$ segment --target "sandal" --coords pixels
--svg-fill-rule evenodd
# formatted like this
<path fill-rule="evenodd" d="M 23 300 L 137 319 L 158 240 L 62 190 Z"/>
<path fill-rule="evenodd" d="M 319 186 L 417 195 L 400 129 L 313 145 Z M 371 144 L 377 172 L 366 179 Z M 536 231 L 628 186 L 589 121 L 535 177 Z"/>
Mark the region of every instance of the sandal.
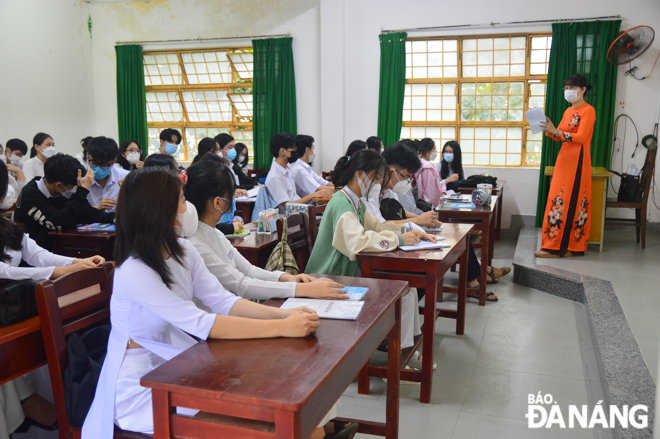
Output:
<path fill-rule="evenodd" d="M 487 279 L 487 284 L 495 284 L 499 283 L 494 274 L 494 267 L 491 267 L 491 268 L 490 272 L 487 272 L 487 276 L 490 277 L 490 280 Z"/>
<path fill-rule="evenodd" d="M 486 295 L 485 300 L 489 302 L 496 302 L 500 299 L 497 297 L 496 297 L 494 293 L 490 292 L 486 292 Z M 466 297 L 471 298 L 473 298 L 479 300 L 479 295 L 466 295 Z"/>
<path fill-rule="evenodd" d="M 511 268 L 509 267 L 501 267 L 500 270 L 501 270 L 501 274 L 497 275 L 496 273 L 495 278 L 498 278 L 503 277 L 507 275 L 511 272 Z"/>
<path fill-rule="evenodd" d="M 352 423 L 337 421 L 332 420 L 335 431 L 334 433 L 325 434 L 324 439 L 340 439 L 352 437 L 356 433 L 358 429 L 359 425 L 358 423 Z"/>
<path fill-rule="evenodd" d="M 417 370 L 421 370 L 422 366 L 422 354 L 418 351 L 416 351 L 411 358 L 407 365 L 408 366 L 412 369 Z M 437 362 L 433 362 L 433 370 L 436 370 L 437 366 Z"/>
<path fill-rule="evenodd" d="M 538 258 L 558 258 L 561 256 L 551 253 L 541 250 L 538 251 L 534 252 L 534 256 Z"/>

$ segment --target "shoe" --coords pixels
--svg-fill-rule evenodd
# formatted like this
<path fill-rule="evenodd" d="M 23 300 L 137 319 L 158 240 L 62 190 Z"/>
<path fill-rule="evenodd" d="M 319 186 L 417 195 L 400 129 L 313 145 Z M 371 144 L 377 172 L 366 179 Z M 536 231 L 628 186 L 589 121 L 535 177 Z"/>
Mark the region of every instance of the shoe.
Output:
<path fill-rule="evenodd" d="M 409 367 L 415 370 L 421 370 L 422 366 L 422 354 L 418 351 L 416 351 L 413 355 L 408 364 Z M 433 370 L 436 370 L 437 366 L 437 365 L 434 361 L 433 364 Z"/>
<path fill-rule="evenodd" d="M 325 434 L 324 439 L 340 439 L 349 438 L 353 436 L 357 432 L 359 425 L 358 423 L 350 423 L 336 421 L 332 421 L 334 425 L 336 432 L 329 434 Z"/>
<path fill-rule="evenodd" d="M 24 433 L 29 430 L 31 426 L 37 427 L 46 431 L 53 431 L 57 430 L 58 426 L 57 425 L 57 421 L 53 424 L 49 426 L 44 425 L 30 418 L 26 417 L 23 422 L 13 433 Z"/>

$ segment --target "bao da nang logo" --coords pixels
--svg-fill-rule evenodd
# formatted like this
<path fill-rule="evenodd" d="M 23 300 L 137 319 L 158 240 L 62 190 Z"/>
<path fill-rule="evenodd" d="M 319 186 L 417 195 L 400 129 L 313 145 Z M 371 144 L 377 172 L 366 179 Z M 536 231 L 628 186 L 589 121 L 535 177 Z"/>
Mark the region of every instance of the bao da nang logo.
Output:
<path fill-rule="evenodd" d="M 626 405 L 621 407 L 613 405 L 609 406 L 606 412 L 601 400 L 590 410 L 587 405 L 569 405 L 564 411 L 550 393 L 543 395 L 539 391 L 537 395 L 528 394 L 528 410 L 525 416 L 528 421 L 528 428 L 549 428 L 570 429 L 577 428 L 590 429 L 597 427 L 608 429 L 617 428 L 633 428 L 640 429 L 648 427 L 648 409 L 646 405 L 635 405 L 630 408 Z"/>

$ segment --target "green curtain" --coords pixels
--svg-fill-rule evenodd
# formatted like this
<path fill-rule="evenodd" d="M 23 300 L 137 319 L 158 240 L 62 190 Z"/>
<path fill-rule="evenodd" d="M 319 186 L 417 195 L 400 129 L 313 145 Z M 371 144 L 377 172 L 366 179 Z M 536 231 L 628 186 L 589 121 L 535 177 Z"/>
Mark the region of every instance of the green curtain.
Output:
<path fill-rule="evenodd" d="M 563 91 L 563 80 L 576 73 L 586 76 L 593 88 L 584 99 L 596 109 L 596 119 L 591 146 L 592 166 L 609 167 L 614 117 L 617 74 L 617 67 L 612 65 L 607 61 L 606 54 L 609 46 L 618 36 L 621 20 L 609 21 L 576 22 L 570 23 L 556 23 L 552 25 L 552 45 L 550 56 L 546 95 L 545 113 L 556 126 L 560 123 L 563 113 L 570 104 L 565 101 Z M 536 215 L 536 227 L 542 226 L 550 183 L 550 178 L 544 175 L 546 166 L 554 166 L 562 144 L 544 136 L 539 179 L 538 201 Z"/>
<path fill-rule="evenodd" d="M 254 168 L 269 168 L 273 159 L 269 147 L 271 137 L 275 134 L 285 132 L 297 135 L 297 117 L 295 79 L 292 48 L 292 37 L 283 38 L 263 39 L 253 40 L 254 63 L 253 104 L 253 128 Z"/>
<path fill-rule="evenodd" d="M 380 34 L 380 73 L 378 123 L 377 134 L 382 140 L 385 146 L 391 146 L 400 139 L 402 123 L 404 94 L 405 88 L 406 60 L 405 47 L 407 32 Z"/>
<path fill-rule="evenodd" d="M 138 141 L 146 157 L 148 153 L 148 137 L 143 59 L 142 49 L 141 45 L 122 45 L 115 47 L 116 54 L 117 94 L 117 105 L 119 136 L 119 142 L 130 139 Z"/>

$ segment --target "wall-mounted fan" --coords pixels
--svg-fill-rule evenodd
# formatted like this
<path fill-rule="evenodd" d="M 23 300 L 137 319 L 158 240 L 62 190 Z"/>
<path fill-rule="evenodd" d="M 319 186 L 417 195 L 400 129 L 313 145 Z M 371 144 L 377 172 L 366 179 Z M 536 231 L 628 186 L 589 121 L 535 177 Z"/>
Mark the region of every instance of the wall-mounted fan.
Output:
<path fill-rule="evenodd" d="M 608 49 L 607 56 L 608 61 L 614 65 L 619 65 L 630 62 L 643 54 L 653 42 L 655 34 L 654 30 L 650 26 L 641 25 L 633 28 L 621 33 Z"/>

